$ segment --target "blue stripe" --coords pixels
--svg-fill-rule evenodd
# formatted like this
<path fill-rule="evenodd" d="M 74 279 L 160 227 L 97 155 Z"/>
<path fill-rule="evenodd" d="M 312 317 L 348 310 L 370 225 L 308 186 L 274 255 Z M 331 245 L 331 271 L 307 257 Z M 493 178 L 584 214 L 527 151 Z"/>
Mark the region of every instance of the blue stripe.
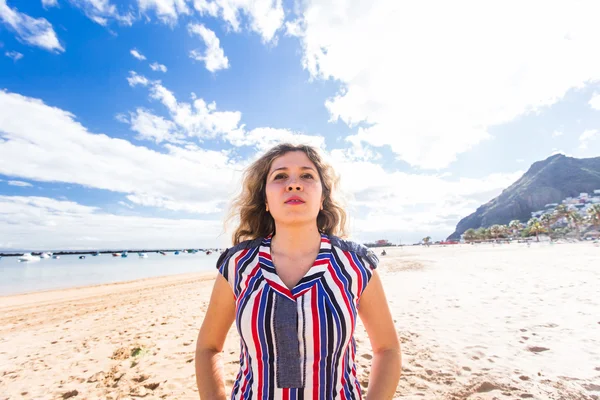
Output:
<path fill-rule="evenodd" d="M 367 270 L 367 269 L 360 259 L 354 252 L 350 252 L 351 256 L 358 268 L 361 273 L 363 281 L 362 290 L 364 291 L 370 279 L 370 272 L 368 275 Z M 362 292 L 358 294 L 359 296 L 363 293 Z"/>
<path fill-rule="evenodd" d="M 320 341 L 321 351 L 319 363 L 319 379 L 320 383 L 319 388 L 319 399 L 323 399 L 327 398 L 325 395 L 325 376 L 327 349 L 328 345 L 327 336 L 327 328 L 324 303 L 324 298 L 320 284 L 316 286 L 317 301 L 317 305 L 319 317 Z"/>
<path fill-rule="evenodd" d="M 235 294 L 236 299 L 238 298 L 241 292 L 241 275 L 245 272 L 239 268 L 255 256 L 258 252 L 258 248 L 247 252 L 245 256 L 241 258 L 238 262 L 234 267 L 235 271 Z"/>
<path fill-rule="evenodd" d="M 325 290 L 323 290 L 323 297 L 327 305 L 329 305 L 329 311 L 332 316 L 337 329 L 338 337 L 338 341 L 334 345 L 334 349 L 335 349 L 332 361 L 333 368 L 330 372 L 330 377 L 332 384 L 332 389 L 336 390 L 335 388 L 337 381 L 334 379 L 336 370 L 339 374 L 340 364 L 340 360 L 339 356 L 341 352 L 343 343 L 341 339 L 341 334 L 342 330 L 341 325 L 341 317 L 336 311 L 330 298 Z M 347 326 L 346 333 L 348 334 L 351 330 Z M 340 305 L 340 307 L 345 308 L 345 305 Z"/>
<path fill-rule="evenodd" d="M 344 287 L 344 291 L 343 295 L 348 301 L 351 307 L 355 323 L 357 314 L 355 299 L 351 292 L 351 286 L 350 282 L 347 278 L 342 272 L 342 268 L 338 264 L 335 257 L 331 254 L 330 263 L 332 267 L 335 272 L 336 277 L 342 282 L 342 286 Z M 351 327 L 350 331 L 354 331 L 354 327 Z M 341 255 L 344 256 L 344 254 Z"/>
<path fill-rule="evenodd" d="M 265 313 L 268 294 L 269 296 L 269 286 L 265 285 L 260 300 L 259 298 L 258 321 L 253 321 L 258 327 L 259 342 L 260 342 L 263 366 L 263 398 L 268 400 L 269 390 L 269 359 L 266 338 L 264 328 Z"/>

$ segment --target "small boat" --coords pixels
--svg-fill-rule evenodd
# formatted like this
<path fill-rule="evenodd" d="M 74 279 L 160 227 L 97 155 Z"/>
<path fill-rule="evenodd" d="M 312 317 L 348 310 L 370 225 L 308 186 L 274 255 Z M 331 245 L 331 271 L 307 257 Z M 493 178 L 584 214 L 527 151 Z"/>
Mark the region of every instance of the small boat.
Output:
<path fill-rule="evenodd" d="M 121 255 L 121 253 L 112 253 L 112 256 L 115 257 L 120 257 Z"/>
<path fill-rule="evenodd" d="M 58 255 L 54 255 L 53 254 L 52 259 L 60 259 L 60 256 Z"/>
<path fill-rule="evenodd" d="M 83 255 L 82 255 L 78 257 L 80 258 L 78 259 L 84 259 L 87 257 Z"/>
<path fill-rule="evenodd" d="M 25 253 L 20 257 L 19 257 L 17 261 L 20 262 L 30 262 L 39 261 L 40 259 L 40 257 L 36 256 L 34 256 L 30 253 Z"/>
<path fill-rule="evenodd" d="M 40 254 L 40 258 L 43 259 L 50 258 L 52 255 L 52 253 L 47 252 L 43 252 Z"/>
<path fill-rule="evenodd" d="M 208 255 L 212 254 L 212 251 L 208 250 L 206 251 L 206 255 Z"/>
<path fill-rule="evenodd" d="M 126 258 L 128 257 L 128 253 L 127 252 L 123 252 L 121 255 L 122 258 Z"/>
<path fill-rule="evenodd" d="M 99 252 L 95 252 L 91 255 L 94 256 L 98 256 L 101 254 Z"/>
<path fill-rule="evenodd" d="M 168 255 L 165 253 L 167 252 L 161 251 L 159 253 L 164 256 Z"/>
<path fill-rule="evenodd" d="M 175 251 L 174 254 L 174 255 L 178 255 L 181 253 L 179 251 Z"/>
<path fill-rule="evenodd" d="M 148 258 L 148 255 L 145 253 L 142 252 L 138 253 L 139 258 Z"/>

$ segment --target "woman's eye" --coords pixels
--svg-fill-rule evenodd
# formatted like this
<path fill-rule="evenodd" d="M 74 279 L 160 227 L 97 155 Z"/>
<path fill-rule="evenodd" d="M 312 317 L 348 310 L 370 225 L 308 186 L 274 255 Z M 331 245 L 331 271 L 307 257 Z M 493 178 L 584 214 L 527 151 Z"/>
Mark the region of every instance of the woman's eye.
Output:
<path fill-rule="evenodd" d="M 284 178 L 287 176 L 284 174 L 277 174 L 274 178 L 275 180 Z"/>
<path fill-rule="evenodd" d="M 304 174 L 302 177 L 306 179 L 313 179 L 313 176 L 310 174 Z"/>

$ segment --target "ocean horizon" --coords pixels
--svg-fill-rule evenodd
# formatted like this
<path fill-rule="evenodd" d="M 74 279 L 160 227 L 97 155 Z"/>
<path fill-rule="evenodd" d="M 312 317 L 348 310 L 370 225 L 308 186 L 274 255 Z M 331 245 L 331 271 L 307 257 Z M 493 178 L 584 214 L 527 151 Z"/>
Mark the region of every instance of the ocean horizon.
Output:
<path fill-rule="evenodd" d="M 201 252 L 194 254 L 182 253 L 178 255 L 170 254 L 164 256 L 157 253 L 147 253 L 149 258 L 141 258 L 135 253 L 130 253 L 128 257 L 115 257 L 103 254 L 99 256 L 88 256 L 84 259 L 80 259 L 77 255 L 65 255 L 57 259 L 48 258 L 32 262 L 18 262 L 17 257 L 3 257 L 0 261 L 0 296 L 69 288 L 92 285 L 114 283 L 146 278 L 197 272 L 207 272 L 214 269 L 220 253 L 216 252 L 209 255 Z"/>

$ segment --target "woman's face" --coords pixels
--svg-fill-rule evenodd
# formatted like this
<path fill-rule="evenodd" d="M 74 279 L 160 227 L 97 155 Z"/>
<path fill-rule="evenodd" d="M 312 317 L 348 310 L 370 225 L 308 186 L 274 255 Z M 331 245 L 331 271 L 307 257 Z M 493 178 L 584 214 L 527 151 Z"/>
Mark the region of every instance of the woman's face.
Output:
<path fill-rule="evenodd" d="M 273 160 L 271 167 L 266 180 L 266 195 L 269 211 L 277 224 L 302 224 L 315 222 L 322 204 L 322 186 L 317 169 L 303 151 L 293 151 L 285 154 Z"/>

